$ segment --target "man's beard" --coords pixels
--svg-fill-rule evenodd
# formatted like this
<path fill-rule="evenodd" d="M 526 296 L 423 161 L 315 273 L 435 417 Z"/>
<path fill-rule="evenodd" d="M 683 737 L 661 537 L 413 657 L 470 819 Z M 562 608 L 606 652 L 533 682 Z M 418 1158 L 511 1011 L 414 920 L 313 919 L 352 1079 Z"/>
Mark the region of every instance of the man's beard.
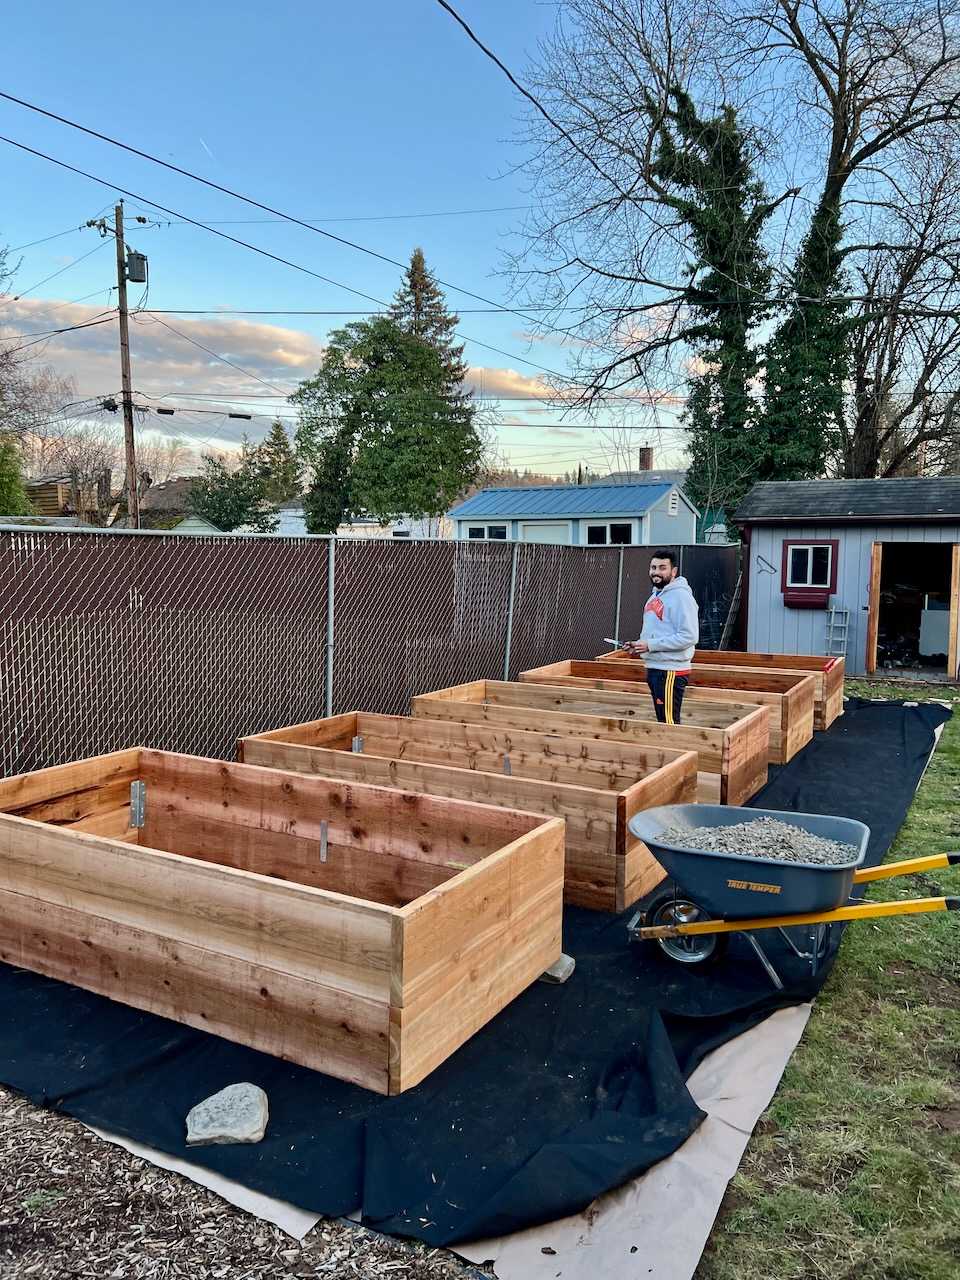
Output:
<path fill-rule="evenodd" d="M 659 589 L 666 583 L 666 578 L 659 575 L 651 575 L 650 580 L 653 587 Z"/>

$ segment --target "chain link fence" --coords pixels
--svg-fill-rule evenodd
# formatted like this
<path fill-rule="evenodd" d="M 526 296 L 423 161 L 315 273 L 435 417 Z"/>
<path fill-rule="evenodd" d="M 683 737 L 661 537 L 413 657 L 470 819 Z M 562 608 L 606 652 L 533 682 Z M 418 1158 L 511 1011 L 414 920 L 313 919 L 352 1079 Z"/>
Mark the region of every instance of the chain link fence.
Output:
<path fill-rule="evenodd" d="M 0 530 L 0 775 L 6 776 L 140 744 L 217 758 L 233 758 L 236 737 L 352 709 L 405 714 L 412 695 L 471 679 L 500 678 L 556 659 L 590 657 L 603 650 L 605 637 L 638 635 L 646 596 L 649 548 L 578 548 L 495 542 L 411 541 L 260 537 L 209 537 L 111 532 Z M 709 593 L 708 614 L 725 617 L 736 574 L 735 548 L 686 547 L 683 571 Z"/>

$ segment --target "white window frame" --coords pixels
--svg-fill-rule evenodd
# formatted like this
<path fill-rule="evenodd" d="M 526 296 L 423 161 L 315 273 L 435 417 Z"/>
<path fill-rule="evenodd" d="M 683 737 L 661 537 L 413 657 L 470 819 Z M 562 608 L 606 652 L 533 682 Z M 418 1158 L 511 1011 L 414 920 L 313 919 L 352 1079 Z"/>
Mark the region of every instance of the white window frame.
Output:
<path fill-rule="evenodd" d="M 668 516 L 673 517 L 677 516 L 679 512 L 680 497 L 678 489 L 673 489 L 670 494 L 668 500 Z"/>
<path fill-rule="evenodd" d="M 583 545 L 588 546 L 622 546 L 637 545 L 636 538 L 636 521 L 632 518 L 627 517 L 619 519 L 613 519 L 600 521 L 588 520 L 584 522 Z M 611 540 L 611 527 L 614 524 L 628 525 L 630 529 L 630 543 L 616 543 Z M 601 543 L 589 543 L 589 530 L 594 528 L 601 528 L 605 530 L 605 541 Z"/>
<path fill-rule="evenodd" d="M 791 542 L 787 549 L 787 576 L 786 585 L 788 589 L 795 589 L 808 588 L 815 590 L 829 590 L 832 581 L 834 548 L 830 542 Z M 826 581 L 822 583 L 809 581 L 812 574 L 813 552 L 814 548 L 826 548 L 828 552 L 828 559 L 826 577 Z M 793 570 L 793 553 L 799 550 L 806 550 L 808 554 L 807 571 L 807 581 L 795 581 L 792 576 Z"/>
<path fill-rule="evenodd" d="M 510 521 L 495 521 L 491 522 L 481 521 L 465 521 L 465 539 L 473 541 L 486 540 L 492 540 L 501 541 L 510 540 Z M 471 537 L 471 529 L 483 528 L 483 538 Z M 503 530 L 503 537 L 491 537 L 490 529 Z"/>

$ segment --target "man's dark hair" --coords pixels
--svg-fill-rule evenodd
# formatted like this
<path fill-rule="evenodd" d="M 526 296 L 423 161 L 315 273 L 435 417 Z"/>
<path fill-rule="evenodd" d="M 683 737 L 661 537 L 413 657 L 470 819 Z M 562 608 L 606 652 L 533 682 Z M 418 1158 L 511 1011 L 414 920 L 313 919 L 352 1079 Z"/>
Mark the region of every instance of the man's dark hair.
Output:
<path fill-rule="evenodd" d="M 678 568 L 678 554 L 674 549 L 668 548 L 656 548 L 651 553 L 650 560 L 662 559 L 669 560 L 672 568 Z"/>

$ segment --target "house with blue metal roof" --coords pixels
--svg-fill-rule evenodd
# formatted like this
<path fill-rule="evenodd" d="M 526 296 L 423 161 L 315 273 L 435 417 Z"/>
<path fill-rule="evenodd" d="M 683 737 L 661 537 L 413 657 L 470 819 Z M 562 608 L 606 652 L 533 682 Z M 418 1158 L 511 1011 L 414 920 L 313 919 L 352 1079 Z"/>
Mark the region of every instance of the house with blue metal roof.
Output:
<path fill-rule="evenodd" d="M 447 512 L 459 539 L 494 539 L 583 546 L 677 544 L 695 543 L 698 512 L 676 483 L 665 483 L 565 485 L 484 489 Z"/>

